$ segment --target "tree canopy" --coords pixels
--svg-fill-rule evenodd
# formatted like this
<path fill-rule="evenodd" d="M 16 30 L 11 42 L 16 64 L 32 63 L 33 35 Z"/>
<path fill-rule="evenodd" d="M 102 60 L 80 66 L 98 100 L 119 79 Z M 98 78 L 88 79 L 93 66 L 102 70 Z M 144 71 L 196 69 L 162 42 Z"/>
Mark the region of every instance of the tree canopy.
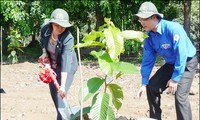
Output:
<path fill-rule="evenodd" d="M 84 38 L 84 35 L 92 31 L 92 29 L 98 29 L 104 22 L 104 18 L 111 18 L 114 24 L 122 30 L 125 29 L 142 30 L 137 20 L 134 15 L 138 10 L 140 6 L 145 0 L 79 0 L 57 1 L 52 0 L 44 1 L 35 1 L 31 0 L 15 1 L 8 1 L 2 0 L 0 9 L 2 32 L 2 40 L 3 46 L 1 46 L 3 50 L 3 55 L 7 56 L 9 54 L 8 48 L 10 43 L 14 40 L 18 41 L 20 45 L 19 47 L 34 49 L 35 45 L 34 43 L 39 40 L 40 31 L 40 27 L 46 18 L 50 17 L 52 11 L 57 8 L 61 8 L 65 9 L 68 13 L 70 18 L 70 22 L 74 25 L 71 29 L 72 34 L 76 37 L 76 27 L 80 28 L 81 35 L 80 38 Z M 180 22 L 182 25 L 184 20 L 184 15 L 188 15 L 192 19 L 186 19 L 191 21 L 190 28 L 191 29 L 190 34 L 192 40 L 196 40 L 199 39 L 199 21 L 199 1 L 192 1 L 191 11 L 184 11 L 184 4 L 188 0 L 175 0 L 177 1 L 169 0 L 158 1 L 156 0 L 151 0 L 156 6 L 159 12 L 163 13 L 165 17 L 163 18 L 170 20 L 174 20 Z M 13 34 L 18 34 L 19 38 L 15 38 Z M 29 45 L 33 43 L 34 45 Z M 13 35 L 13 37 L 10 36 Z"/>

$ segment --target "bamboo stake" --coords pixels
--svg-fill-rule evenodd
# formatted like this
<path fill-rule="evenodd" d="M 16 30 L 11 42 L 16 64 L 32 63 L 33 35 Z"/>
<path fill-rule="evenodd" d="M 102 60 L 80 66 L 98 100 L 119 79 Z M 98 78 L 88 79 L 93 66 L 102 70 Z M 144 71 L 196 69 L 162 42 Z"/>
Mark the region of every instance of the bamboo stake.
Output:
<path fill-rule="evenodd" d="M 82 74 L 81 61 L 80 53 L 79 42 L 79 29 L 77 26 L 77 46 L 78 54 L 79 64 L 80 72 L 81 86 L 81 109 L 80 120 L 83 120 L 82 115 L 83 117 L 83 99 L 82 101 L 83 95 L 83 83 Z"/>
<path fill-rule="evenodd" d="M 2 47 L 2 38 L 3 34 L 2 36 L 2 31 L 3 29 L 1 25 L 1 39 L 0 37 L 1 41 L 1 66 L 3 62 L 3 58 Z"/>

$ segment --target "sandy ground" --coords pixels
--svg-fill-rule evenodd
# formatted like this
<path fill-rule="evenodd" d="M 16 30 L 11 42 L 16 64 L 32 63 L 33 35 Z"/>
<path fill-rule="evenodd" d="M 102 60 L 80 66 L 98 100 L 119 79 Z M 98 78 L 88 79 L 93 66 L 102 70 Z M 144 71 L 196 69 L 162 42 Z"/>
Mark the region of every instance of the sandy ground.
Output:
<path fill-rule="evenodd" d="M 1 65 L 1 86 L 5 91 L 7 93 L 1 93 L 1 120 L 56 120 L 56 114 L 53 103 L 50 97 L 49 89 L 47 84 L 41 82 L 38 78 L 38 74 L 40 69 L 39 66 L 42 66 L 38 63 L 32 63 L 26 62 L 12 65 Z M 124 97 L 123 104 L 120 110 L 116 112 L 116 118 L 122 117 L 122 116 L 132 120 L 144 117 L 148 117 L 148 106 L 146 96 L 143 96 L 140 100 L 136 97 L 137 92 L 140 87 L 141 83 L 141 77 L 139 73 L 138 74 L 126 75 L 119 79 L 114 81 L 116 83 L 120 85 L 123 89 Z M 163 120 L 175 120 L 176 118 L 174 102 L 174 96 L 165 92 L 162 95 L 161 107 L 163 108 L 163 112 L 162 116 Z M 192 86 L 192 90 L 194 94 L 189 96 L 192 108 L 193 120 L 199 120 L 199 72 L 195 76 Z M 78 100 L 78 92 L 81 85 L 80 82 L 80 69 L 78 69 L 74 81 L 72 85 L 67 99 L 72 106 L 79 105 Z M 83 64 L 82 67 L 83 79 L 85 80 L 94 76 L 99 75 L 101 76 L 102 74 L 101 70 L 97 66 L 90 64 Z M 159 65 L 152 70 L 155 72 Z M 85 103 L 84 106 L 90 105 L 89 103 Z M 139 65 L 136 66 L 140 69 Z"/>

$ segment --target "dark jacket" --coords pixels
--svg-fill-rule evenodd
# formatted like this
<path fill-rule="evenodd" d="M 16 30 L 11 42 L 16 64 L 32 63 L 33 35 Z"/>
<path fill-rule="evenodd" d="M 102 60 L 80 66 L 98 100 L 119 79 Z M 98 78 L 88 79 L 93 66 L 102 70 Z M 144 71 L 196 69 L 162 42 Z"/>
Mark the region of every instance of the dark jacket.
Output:
<path fill-rule="evenodd" d="M 73 73 L 72 74 L 76 72 L 78 66 L 77 57 L 77 56 L 74 49 L 73 50 L 74 42 L 74 38 L 70 32 L 66 29 L 61 35 L 59 35 L 58 41 L 56 47 L 55 54 L 57 67 L 61 67 L 61 72 Z M 47 25 L 42 25 L 41 30 L 41 38 L 40 43 L 41 41 L 41 47 L 46 49 L 48 55 L 49 55 L 49 51 L 48 53 L 47 48 L 50 36 L 51 36 L 52 30 L 50 26 L 49 28 L 49 24 L 45 24 Z M 51 63 L 51 60 L 50 61 Z"/>

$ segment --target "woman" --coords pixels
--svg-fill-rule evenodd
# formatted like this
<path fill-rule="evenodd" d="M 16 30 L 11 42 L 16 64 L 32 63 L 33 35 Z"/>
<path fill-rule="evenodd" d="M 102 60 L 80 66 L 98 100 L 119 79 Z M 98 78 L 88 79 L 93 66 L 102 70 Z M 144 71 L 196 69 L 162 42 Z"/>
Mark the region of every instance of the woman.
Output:
<path fill-rule="evenodd" d="M 195 56 L 196 50 L 194 46 L 181 25 L 175 22 L 169 21 L 162 19 L 164 14 L 158 13 L 157 9 L 153 3 L 149 2 L 144 2 L 140 7 L 138 12 L 139 13 L 135 14 L 138 18 L 142 26 L 147 33 L 149 37 L 145 39 L 143 57 L 141 70 L 142 80 L 142 86 L 138 93 L 139 98 L 147 90 L 147 97 L 149 105 L 150 111 L 150 117 L 156 119 L 161 120 L 161 115 L 162 111 L 160 107 L 161 102 L 160 101 L 162 93 L 167 87 L 171 93 L 175 95 L 175 103 L 177 118 L 177 120 L 192 120 L 192 116 L 190 104 L 188 97 L 193 78 L 196 72 L 198 63 Z M 157 54 L 164 58 L 166 63 L 149 79 L 151 72 L 156 60 Z"/>
<path fill-rule="evenodd" d="M 69 18 L 68 14 L 65 10 L 58 8 L 53 11 L 51 15 L 51 18 L 44 23 L 41 28 L 41 45 L 43 53 L 40 57 L 44 60 L 47 58 L 50 60 L 50 65 L 57 75 L 57 80 L 60 86 L 60 88 L 58 91 L 52 82 L 49 85 L 51 96 L 55 105 L 57 112 L 57 120 L 61 120 L 64 119 L 60 113 L 59 108 L 64 108 L 65 106 L 60 96 L 63 95 L 67 96 L 67 93 L 71 85 L 74 78 L 74 75 L 77 69 L 78 63 L 76 54 L 73 48 L 74 42 L 74 38 L 68 29 L 68 28 L 72 26 L 69 22 Z M 70 110 L 69 113 L 65 113 L 68 114 L 70 118 Z"/>

